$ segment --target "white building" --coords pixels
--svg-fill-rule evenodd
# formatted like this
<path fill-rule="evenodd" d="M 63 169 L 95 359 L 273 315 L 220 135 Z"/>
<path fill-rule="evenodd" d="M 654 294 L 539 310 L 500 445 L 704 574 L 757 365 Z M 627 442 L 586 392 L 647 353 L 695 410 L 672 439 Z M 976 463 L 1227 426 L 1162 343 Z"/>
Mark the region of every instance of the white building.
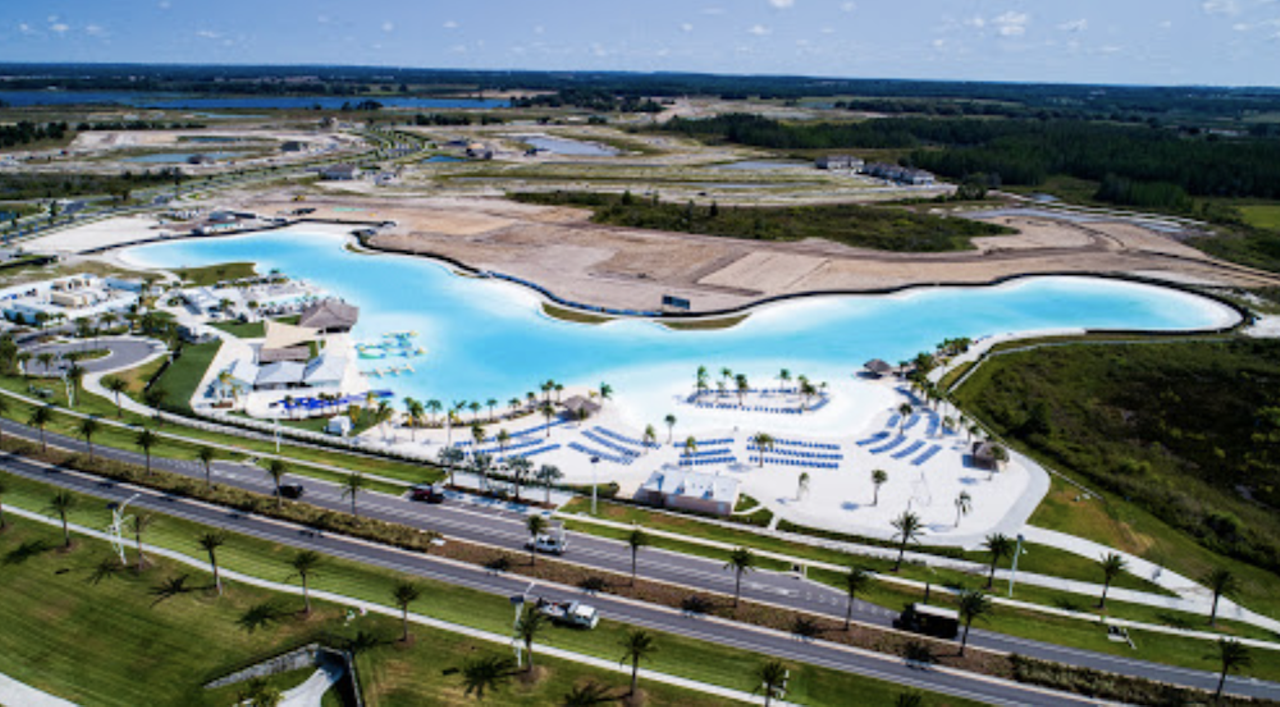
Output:
<path fill-rule="evenodd" d="M 62 318 L 69 320 L 98 317 L 108 312 L 122 313 L 138 303 L 141 283 L 137 283 L 135 291 L 131 283 L 113 278 L 105 279 L 89 274 L 75 275 L 0 289 L 0 310 L 7 319 L 32 324 L 43 318 L 53 319 Z"/>
<path fill-rule="evenodd" d="M 661 507 L 722 515 L 729 515 L 736 505 L 739 493 L 739 481 L 731 477 L 701 472 L 663 469 L 654 472 L 645 483 L 640 486 L 633 498 L 639 502 Z"/>

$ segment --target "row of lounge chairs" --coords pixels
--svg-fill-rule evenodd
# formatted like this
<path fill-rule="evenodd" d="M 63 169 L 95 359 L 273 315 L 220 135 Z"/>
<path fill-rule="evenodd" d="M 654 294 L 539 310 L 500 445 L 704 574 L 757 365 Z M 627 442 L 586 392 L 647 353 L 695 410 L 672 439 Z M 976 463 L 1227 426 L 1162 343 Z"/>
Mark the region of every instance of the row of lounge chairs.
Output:
<path fill-rule="evenodd" d="M 543 445 L 533 449 L 516 453 L 508 454 L 497 461 L 501 462 L 505 462 L 517 457 L 526 458 L 532 457 L 541 454 L 559 449 L 561 445 L 557 443 Z"/>
<path fill-rule="evenodd" d="M 647 442 L 630 437 L 601 426 L 597 426 L 593 428 L 595 432 L 608 437 L 617 441 L 639 447 L 645 447 L 653 449 L 659 448 L 660 444 L 656 442 Z"/>
<path fill-rule="evenodd" d="M 774 445 L 779 446 L 787 446 L 838 451 L 841 449 L 840 444 L 794 440 L 780 439 L 774 439 Z"/>
<path fill-rule="evenodd" d="M 602 460 L 607 461 L 621 465 L 628 466 L 634 461 L 636 457 L 627 455 L 616 455 L 585 446 L 577 442 L 570 442 L 568 448 L 590 457 L 597 457 Z"/>
<path fill-rule="evenodd" d="M 591 430 L 583 430 L 582 434 L 588 439 L 595 443 L 603 446 L 628 457 L 634 457 L 639 456 L 640 452 L 625 446 Z"/>
<path fill-rule="evenodd" d="M 834 470 L 839 468 L 838 462 L 824 461 L 820 461 L 805 459 L 797 459 L 773 456 L 764 456 L 764 463 L 768 464 L 809 468 Z M 751 456 L 748 460 L 752 463 L 760 463 L 760 457 L 756 456 Z"/>
<path fill-rule="evenodd" d="M 842 460 L 844 454 L 824 452 L 812 452 L 788 449 L 771 448 L 769 451 L 776 455 L 809 459 L 834 460 Z M 765 451 L 753 443 L 747 446 L 748 451 Z"/>
<path fill-rule="evenodd" d="M 737 461 L 735 456 L 731 455 L 726 456 L 722 455 L 705 458 L 692 458 L 684 457 L 679 460 L 679 466 L 683 467 L 708 465 L 717 464 L 731 464 Z"/>

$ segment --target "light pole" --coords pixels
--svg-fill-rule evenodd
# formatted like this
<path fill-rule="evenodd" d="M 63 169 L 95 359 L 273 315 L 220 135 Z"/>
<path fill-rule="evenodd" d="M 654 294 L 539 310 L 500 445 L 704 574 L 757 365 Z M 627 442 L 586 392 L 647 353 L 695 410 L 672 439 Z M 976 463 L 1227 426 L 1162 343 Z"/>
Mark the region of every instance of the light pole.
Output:
<path fill-rule="evenodd" d="M 1016 579 L 1016 575 L 1019 557 L 1023 552 L 1022 545 L 1024 541 L 1024 534 L 1017 534 L 1017 543 L 1011 566 L 1011 571 L 1009 581 L 1008 596 L 1012 598 Z"/>
<path fill-rule="evenodd" d="M 593 516 L 597 514 L 597 497 L 598 493 L 597 474 L 597 467 L 600 460 L 598 456 L 592 456 L 591 460 L 592 468 L 592 494 L 591 513 Z"/>
<path fill-rule="evenodd" d="M 525 595 L 510 595 L 509 600 L 515 611 L 515 617 L 513 623 L 513 629 L 512 642 L 517 662 L 517 668 L 522 668 L 522 643 L 518 634 L 520 621 L 522 617 L 523 609 L 526 599 Z"/>

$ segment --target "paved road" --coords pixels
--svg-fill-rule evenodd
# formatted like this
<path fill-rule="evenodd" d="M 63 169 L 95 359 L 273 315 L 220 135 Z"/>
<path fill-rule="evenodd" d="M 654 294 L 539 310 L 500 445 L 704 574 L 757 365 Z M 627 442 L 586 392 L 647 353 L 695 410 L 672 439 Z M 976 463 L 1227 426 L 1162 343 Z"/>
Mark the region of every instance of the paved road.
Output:
<path fill-rule="evenodd" d="M 524 515 L 502 508 L 481 509 L 456 503 L 427 505 L 380 493 L 362 492 L 356 502 L 362 515 L 438 531 L 451 538 L 522 551 L 527 538 Z M 970 645 L 1209 690 L 1216 688 L 1217 674 L 1043 643 L 975 629 L 970 636 Z M 847 599 L 841 592 L 818 583 L 775 572 L 757 571 L 743 578 L 742 597 L 843 619 Z M 734 574 L 716 561 L 649 548 L 640 551 L 638 566 L 640 576 L 657 581 L 688 586 L 697 590 L 733 594 Z M 630 552 L 624 543 L 574 533 L 565 560 L 623 574 L 630 573 Z M 214 481 L 253 491 L 271 493 L 272 483 L 261 468 L 221 461 L 214 466 Z M 344 511 L 350 509 L 350 499 L 342 499 L 339 486 L 309 477 L 286 477 L 285 482 L 303 483 L 306 488 L 305 501 L 321 507 Z M 1239 695 L 1280 700 L 1280 684 L 1234 677 L 1228 679 L 1228 691 Z M 858 601 L 854 614 L 856 620 L 883 626 L 891 625 L 892 611 Z M 153 458 L 154 467 L 203 478 L 203 468 L 196 462 Z M 97 446 L 98 454 L 138 465 L 143 464 L 142 454 Z M 0 424 L 5 433 L 39 438 L 35 431 L 4 419 Z M 48 433 L 49 444 L 75 449 L 85 448 L 81 441 Z M 171 498 L 165 512 L 184 501 Z M 374 549 L 362 544 L 357 557 Z M 1213 649 L 1206 643 L 1206 654 Z"/>
<path fill-rule="evenodd" d="M 89 374 L 132 368 L 136 366 L 146 359 L 166 349 L 158 342 L 136 338 L 114 337 L 104 337 L 79 340 L 74 342 L 47 344 L 24 349 L 31 352 L 33 357 L 26 365 L 28 371 L 34 375 L 51 375 L 35 357 L 42 353 L 52 353 L 59 356 L 71 353 L 99 349 L 108 349 L 109 355 L 99 358 L 80 362 L 81 367 Z M 52 375 L 58 375 L 69 366 L 69 362 L 59 359 L 51 364 Z"/>
<path fill-rule="evenodd" d="M 102 498 L 107 502 L 118 502 L 134 497 L 130 507 L 155 511 L 293 547 L 313 549 L 320 552 L 500 596 L 513 596 L 529 592 L 554 600 L 581 599 L 581 592 L 544 586 L 517 575 L 496 574 L 479 568 L 312 531 L 295 525 L 268 520 L 82 474 L 43 467 L 21 457 L 0 455 L 0 467 L 8 472 Z M 822 641 L 804 642 L 791 637 L 725 621 L 687 616 L 672 610 L 602 595 L 589 599 L 605 616 L 626 623 L 771 655 L 787 660 L 804 662 L 997 705 L 1075 706 L 1093 701 L 966 673 L 908 667 L 898 658 L 856 651 Z"/>

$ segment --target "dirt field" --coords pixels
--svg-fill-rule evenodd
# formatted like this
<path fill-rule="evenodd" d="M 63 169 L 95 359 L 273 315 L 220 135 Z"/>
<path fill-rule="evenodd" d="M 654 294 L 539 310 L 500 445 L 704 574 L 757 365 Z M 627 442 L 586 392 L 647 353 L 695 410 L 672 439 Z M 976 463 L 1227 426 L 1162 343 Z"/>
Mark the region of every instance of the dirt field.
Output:
<path fill-rule="evenodd" d="M 862 290 L 944 282 L 979 283 L 1018 274 L 1069 272 L 1135 274 L 1177 282 L 1227 286 L 1280 286 L 1280 277 L 1215 260 L 1163 234 L 1126 222 L 1101 221 L 1082 224 L 1040 217 L 1002 216 L 991 219 L 1020 229 L 1019 235 L 978 239 L 976 251 L 938 254 L 904 254 L 856 249 L 821 240 L 773 243 L 611 227 L 590 223 L 588 211 L 519 204 L 499 198 L 428 197 L 375 198 L 366 196 L 310 195 L 302 203 L 280 191 L 268 198 L 246 194 L 232 206 L 268 215 L 283 214 L 304 206 L 315 210 L 308 218 L 354 222 L 394 221 L 398 224 L 374 237 L 371 245 L 385 250 L 447 257 L 477 268 L 497 271 L 540 283 L 567 300 L 618 308 L 657 309 L 665 293 L 689 298 L 695 310 L 706 311 L 741 306 L 768 296 L 822 290 Z"/>

